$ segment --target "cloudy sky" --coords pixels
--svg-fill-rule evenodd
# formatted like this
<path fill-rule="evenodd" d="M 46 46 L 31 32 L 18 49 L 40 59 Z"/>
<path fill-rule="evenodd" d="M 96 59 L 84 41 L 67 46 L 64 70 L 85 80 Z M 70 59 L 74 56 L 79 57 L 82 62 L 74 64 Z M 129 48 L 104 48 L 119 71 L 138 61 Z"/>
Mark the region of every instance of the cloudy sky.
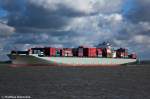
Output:
<path fill-rule="evenodd" d="M 99 42 L 108 41 L 112 43 L 115 46 L 127 47 L 132 51 L 136 51 L 141 58 L 146 59 L 150 59 L 150 15 L 150 0 L 0 0 L 0 59 L 4 59 L 4 54 L 8 53 L 9 51 L 14 49 L 23 50 L 30 47 L 37 46 L 73 47 L 80 45 L 95 45 L 99 43 Z"/>

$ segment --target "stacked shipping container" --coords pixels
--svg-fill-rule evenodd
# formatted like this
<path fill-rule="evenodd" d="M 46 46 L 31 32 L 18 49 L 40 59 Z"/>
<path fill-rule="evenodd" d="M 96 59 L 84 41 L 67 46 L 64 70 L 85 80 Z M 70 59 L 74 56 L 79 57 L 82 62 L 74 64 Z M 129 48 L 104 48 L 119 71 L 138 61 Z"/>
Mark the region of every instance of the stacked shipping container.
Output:
<path fill-rule="evenodd" d="M 106 57 L 111 58 L 112 56 L 112 52 L 110 48 L 104 48 L 103 51 L 102 55 L 104 56 L 102 57 Z"/>
<path fill-rule="evenodd" d="M 137 55 L 134 53 L 131 54 L 127 56 L 130 58 L 135 59 L 137 58 Z"/>
<path fill-rule="evenodd" d="M 73 56 L 78 56 L 78 49 L 77 48 L 73 48 L 72 50 Z"/>
<path fill-rule="evenodd" d="M 102 48 L 98 48 L 96 49 L 97 53 L 97 57 L 102 57 L 102 56 L 103 49 Z"/>
<path fill-rule="evenodd" d="M 97 56 L 96 52 L 96 48 L 85 48 L 83 49 L 84 53 L 84 56 L 89 57 L 96 57 Z"/>
<path fill-rule="evenodd" d="M 117 50 L 113 50 L 112 53 L 112 58 L 117 58 L 116 51 Z"/>
<path fill-rule="evenodd" d="M 29 54 L 35 54 L 49 56 L 57 56 L 55 57 L 59 56 L 68 57 L 74 56 L 81 57 L 99 57 L 114 58 L 132 58 L 136 59 L 137 57 L 135 53 L 128 55 L 128 50 L 124 48 L 122 48 L 115 50 L 110 49 L 112 48 L 96 48 L 92 47 L 94 48 L 79 46 L 81 47 L 75 48 L 54 48 L 50 47 L 40 48 L 30 48 L 32 49 L 28 50 Z"/>
<path fill-rule="evenodd" d="M 77 50 L 78 55 L 76 56 L 83 57 L 83 56 L 84 52 L 83 54 L 84 48 L 83 46 L 80 46 Z"/>
<path fill-rule="evenodd" d="M 62 56 L 73 56 L 72 49 L 70 48 L 66 48 L 62 49 Z"/>
<path fill-rule="evenodd" d="M 128 58 L 128 50 L 124 48 L 121 48 L 117 50 L 117 57 L 122 58 Z"/>
<path fill-rule="evenodd" d="M 56 48 L 46 47 L 48 48 L 44 48 L 44 54 L 47 56 L 56 56 Z"/>

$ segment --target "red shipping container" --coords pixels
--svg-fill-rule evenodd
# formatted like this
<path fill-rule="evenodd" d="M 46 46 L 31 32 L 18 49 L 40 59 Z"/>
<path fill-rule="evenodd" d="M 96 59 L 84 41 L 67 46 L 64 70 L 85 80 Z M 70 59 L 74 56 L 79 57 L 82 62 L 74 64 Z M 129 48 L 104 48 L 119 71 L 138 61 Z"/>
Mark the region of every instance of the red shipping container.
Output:
<path fill-rule="evenodd" d="M 50 56 L 55 56 L 56 54 L 56 49 L 54 48 L 49 48 L 50 54 Z"/>
<path fill-rule="evenodd" d="M 55 56 L 56 49 L 55 48 L 47 47 L 45 48 L 44 49 L 44 55 L 49 56 Z"/>
<path fill-rule="evenodd" d="M 126 52 L 125 51 L 124 56 L 128 56 L 128 52 Z"/>
<path fill-rule="evenodd" d="M 97 55 L 98 57 L 102 57 L 102 48 L 97 48 Z"/>
<path fill-rule="evenodd" d="M 97 56 L 96 53 L 96 48 L 90 48 L 90 56 L 92 57 L 96 57 Z"/>
<path fill-rule="evenodd" d="M 97 48 L 84 48 L 84 56 L 89 57 L 96 57 L 97 56 L 96 49 Z"/>
<path fill-rule="evenodd" d="M 128 52 L 124 52 L 124 58 L 128 58 Z"/>

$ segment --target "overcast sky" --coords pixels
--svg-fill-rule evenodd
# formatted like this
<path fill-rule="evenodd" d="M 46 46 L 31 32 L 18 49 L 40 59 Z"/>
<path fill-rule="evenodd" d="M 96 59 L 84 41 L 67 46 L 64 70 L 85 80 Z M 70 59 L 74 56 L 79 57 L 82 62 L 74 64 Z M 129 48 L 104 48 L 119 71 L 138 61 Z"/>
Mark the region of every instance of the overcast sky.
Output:
<path fill-rule="evenodd" d="M 109 41 L 115 46 L 127 47 L 132 51 L 138 52 L 138 55 L 144 59 L 150 59 L 150 15 L 150 0 L 0 0 L 0 54 L 1 58 L 0 59 L 4 59 L 4 54 L 14 49 L 23 50 L 30 47 L 37 46 L 44 46 L 67 47 L 75 47 L 79 45 L 95 45 L 101 42 L 105 41 Z"/>

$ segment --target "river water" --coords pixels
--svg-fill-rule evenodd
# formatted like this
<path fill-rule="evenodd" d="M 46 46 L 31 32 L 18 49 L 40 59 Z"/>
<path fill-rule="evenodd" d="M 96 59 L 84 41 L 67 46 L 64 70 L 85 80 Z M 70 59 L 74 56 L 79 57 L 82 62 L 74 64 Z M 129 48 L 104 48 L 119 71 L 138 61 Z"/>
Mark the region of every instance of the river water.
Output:
<path fill-rule="evenodd" d="M 35 99 L 150 99 L 150 66 L 141 66 L 127 66 L 105 67 L 54 67 L 56 66 L 48 67 L 39 67 L 41 66 L 33 67 L 19 67 L 13 68 L 8 65 L 1 64 L 0 67 L 0 94 L 1 98 L 5 98 L 7 96 L 30 96 L 30 98 Z"/>

